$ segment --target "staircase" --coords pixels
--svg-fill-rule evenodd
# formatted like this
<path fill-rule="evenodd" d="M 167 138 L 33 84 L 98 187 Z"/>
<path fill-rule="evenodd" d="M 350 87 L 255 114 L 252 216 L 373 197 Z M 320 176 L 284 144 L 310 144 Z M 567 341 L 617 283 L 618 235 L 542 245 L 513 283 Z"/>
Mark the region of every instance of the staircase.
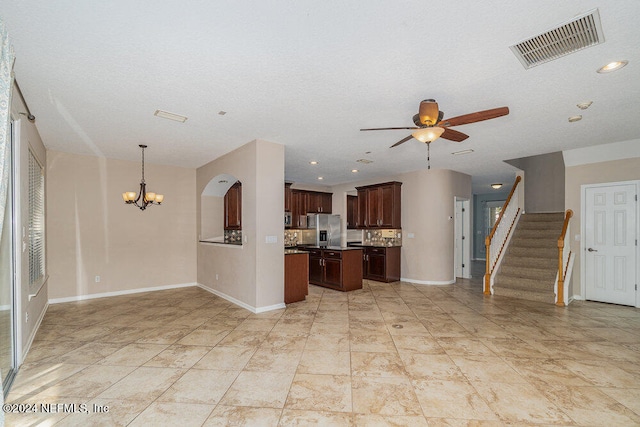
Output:
<path fill-rule="evenodd" d="M 557 243 L 563 227 L 564 213 L 555 213 L 523 214 L 518 222 L 493 285 L 494 294 L 504 296 L 542 302 L 555 303 L 554 287 L 558 268 L 558 248 Z"/>

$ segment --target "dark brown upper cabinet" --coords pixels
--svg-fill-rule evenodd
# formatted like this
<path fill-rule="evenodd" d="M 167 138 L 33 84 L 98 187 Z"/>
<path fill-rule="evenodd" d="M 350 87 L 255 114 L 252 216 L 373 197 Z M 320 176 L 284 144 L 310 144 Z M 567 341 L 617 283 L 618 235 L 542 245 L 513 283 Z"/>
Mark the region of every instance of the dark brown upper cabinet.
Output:
<path fill-rule="evenodd" d="M 358 192 L 357 201 L 358 199 L 357 228 L 401 228 L 401 187 L 402 183 L 396 181 L 385 183 L 355 188 Z"/>
<path fill-rule="evenodd" d="M 229 189 L 225 195 L 224 200 L 224 230 L 241 230 L 242 228 L 241 220 L 242 216 L 242 185 L 240 181 L 236 181 Z"/>

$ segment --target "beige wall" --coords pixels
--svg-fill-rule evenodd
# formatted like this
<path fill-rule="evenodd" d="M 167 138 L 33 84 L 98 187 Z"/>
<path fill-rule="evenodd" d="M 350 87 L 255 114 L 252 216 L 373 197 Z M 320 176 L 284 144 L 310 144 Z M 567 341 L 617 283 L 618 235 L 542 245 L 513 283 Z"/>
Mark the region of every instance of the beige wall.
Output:
<path fill-rule="evenodd" d="M 201 198 L 200 229 L 200 238 L 207 239 L 218 237 L 222 237 L 224 233 L 224 197 L 202 195 Z"/>
<path fill-rule="evenodd" d="M 244 242 L 241 247 L 229 245 L 198 243 L 198 283 L 255 311 L 261 311 L 284 303 L 284 266 L 282 213 L 284 205 L 284 146 L 264 141 L 255 140 L 197 169 L 196 192 L 197 196 L 197 217 L 200 218 L 201 206 L 200 195 L 211 179 L 221 174 L 229 174 L 242 181 L 242 230 Z M 266 243 L 266 236 L 276 236 L 277 243 Z M 197 233 L 201 233 L 200 224 Z"/>
<path fill-rule="evenodd" d="M 333 195 L 333 212 L 341 215 L 343 236 L 346 240 L 346 194 L 352 194 L 355 187 L 360 186 L 391 181 L 402 181 L 402 213 L 403 246 L 401 253 L 401 275 L 403 280 L 427 284 L 455 283 L 454 262 L 454 221 L 448 219 L 455 216 L 455 197 L 471 200 L 471 176 L 454 171 L 433 169 L 419 171 L 387 177 L 382 179 L 369 180 L 340 185 L 332 187 Z M 413 238 L 407 237 L 411 233 Z"/>
<path fill-rule="evenodd" d="M 148 190 L 164 194 L 165 198 L 162 206 L 150 206 L 144 211 L 123 202 L 121 193 L 125 191 L 139 191 L 140 163 L 52 151 L 48 151 L 47 167 L 48 189 L 47 194 L 48 263 L 50 272 L 49 295 L 51 299 L 80 297 L 88 295 L 196 283 L 196 255 L 195 170 L 191 169 L 145 163 L 145 178 Z M 95 276 L 100 276 L 100 283 L 95 282 Z"/>
<path fill-rule="evenodd" d="M 575 215 L 571 221 L 571 250 L 576 256 L 569 296 L 577 295 L 584 297 L 581 293 L 581 262 L 580 241 L 575 241 L 575 236 L 581 233 L 582 225 L 581 202 L 581 186 L 585 184 L 593 184 L 636 180 L 640 180 L 640 157 L 567 167 L 565 181 L 565 203 L 566 209 L 572 209 Z"/>

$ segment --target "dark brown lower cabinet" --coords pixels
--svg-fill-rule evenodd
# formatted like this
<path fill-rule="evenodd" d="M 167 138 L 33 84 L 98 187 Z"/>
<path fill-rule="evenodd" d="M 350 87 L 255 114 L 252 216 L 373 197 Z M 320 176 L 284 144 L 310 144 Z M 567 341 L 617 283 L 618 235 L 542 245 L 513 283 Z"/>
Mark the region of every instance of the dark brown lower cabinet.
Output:
<path fill-rule="evenodd" d="M 308 293 L 308 283 L 309 257 L 307 253 L 293 253 L 291 254 L 285 254 L 285 274 L 284 297 L 285 304 L 301 301 L 305 300 Z"/>
<path fill-rule="evenodd" d="M 309 283 L 343 291 L 349 291 L 362 288 L 362 249 L 356 249 L 343 250 L 335 249 L 304 249 L 309 251 Z"/>
<path fill-rule="evenodd" d="M 363 256 L 362 260 L 363 268 L 363 278 L 383 282 L 391 282 L 400 280 L 400 269 L 401 247 L 383 247 L 365 246 L 363 249 Z"/>

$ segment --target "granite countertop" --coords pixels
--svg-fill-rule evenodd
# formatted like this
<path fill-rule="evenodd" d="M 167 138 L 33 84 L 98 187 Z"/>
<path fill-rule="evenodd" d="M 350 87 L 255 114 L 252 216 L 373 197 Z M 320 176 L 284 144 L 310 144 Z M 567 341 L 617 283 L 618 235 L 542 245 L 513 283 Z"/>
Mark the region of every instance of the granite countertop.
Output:
<path fill-rule="evenodd" d="M 308 254 L 308 251 L 299 250 L 295 248 L 286 248 L 284 249 L 284 253 L 285 255 L 300 254 Z"/>
<path fill-rule="evenodd" d="M 325 246 L 309 245 L 305 245 L 305 248 L 312 249 L 322 249 L 340 251 L 355 250 L 359 250 L 362 248 L 358 247 L 351 247 L 331 246 Z"/>
<path fill-rule="evenodd" d="M 378 244 L 367 244 L 351 242 L 348 244 L 355 248 L 358 247 L 387 247 L 385 248 L 394 247 L 400 247 L 403 245 L 388 245 L 380 243 Z"/>
<path fill-rule="evenodd" d="M 242 246 L 242 242 L 226 242 L 222 240 L 216 239 L 203 239 L 198 241 L 201 243 L 213 243 L 223 245 L 238 246 Z"/>

